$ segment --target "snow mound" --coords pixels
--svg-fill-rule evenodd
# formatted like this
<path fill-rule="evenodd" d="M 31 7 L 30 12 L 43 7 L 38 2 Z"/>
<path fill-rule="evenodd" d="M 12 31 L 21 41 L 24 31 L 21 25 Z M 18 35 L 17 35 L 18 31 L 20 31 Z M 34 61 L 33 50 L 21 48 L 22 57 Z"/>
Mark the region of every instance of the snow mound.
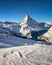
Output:
<path fill-rule="evenodd" d="M 50 27 L 48 31 L 44 34 L 39 37 L 40 40 L 42 40 L 46 41 L 50 43 L 52 43 L 52 27 Z"/>
<path fill-rule="evenodd" d="M 35 45 L 29 46 L 13 47 L 11 48 L 0 49 L 0 65 L 52 65 L 52 46 L 48 45 L 36 44 Z"/>

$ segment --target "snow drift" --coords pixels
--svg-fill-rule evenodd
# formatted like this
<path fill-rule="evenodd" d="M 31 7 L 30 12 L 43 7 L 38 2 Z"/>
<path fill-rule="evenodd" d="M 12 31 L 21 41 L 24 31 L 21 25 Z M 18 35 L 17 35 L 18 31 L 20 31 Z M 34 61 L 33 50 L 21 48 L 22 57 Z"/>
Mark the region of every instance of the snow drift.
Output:
<path fill-rule="evenodd" d="M 0 49 L 0 65 L 52 65 L 52 46 L 48 45 L 36 44 L 35 45 L 29 46 L 15 47 L 10 48 Z"/>

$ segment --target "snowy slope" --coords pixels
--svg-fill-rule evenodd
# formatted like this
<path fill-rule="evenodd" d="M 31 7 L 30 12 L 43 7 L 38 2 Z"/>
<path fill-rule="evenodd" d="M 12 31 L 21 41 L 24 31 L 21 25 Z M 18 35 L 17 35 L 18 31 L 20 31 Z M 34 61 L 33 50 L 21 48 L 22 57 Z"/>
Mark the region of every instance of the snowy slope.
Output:
<path fill-rule="evenodd" d="M 34 41 L 30 39 L 25 39 L 18 37 L 13 36 L 10 36 L 6 37 L 3 39 L 4 38 L 0 39 L 0 48 L 12 47 L 17 46 L 23 46 L 35 44 L 35 41 Z"/>
<path fill-rule="evenodd" d="M 48 31 L 44 34 L 39 37 L 40 40 L 42 40 L 46 41 L 50 43 L 52 43 L 52 27 L 50 27 Z"/>
<path fill-rule="evenodd" d="M 0 49 L 0 65 L 52 65 L 52 46 L 48 45 L 36 44 L 35 45 L 29 46 L 16 47 L 10 48 Z"/>
<path fill-rule="evenodd" d="M 7 23 L 4 23 L 0 24 L 0 48 L 3 48 L 16 46 L 29 45 L 31 45 L 35 43 L 36 42 L 30 39 L 27 39 L 23 38 L 19 32 L 20 32 L 20 25 L 16 23 L 15 25 L 15 23 L 7 24 L 9 23 L 5 24 Z"/>

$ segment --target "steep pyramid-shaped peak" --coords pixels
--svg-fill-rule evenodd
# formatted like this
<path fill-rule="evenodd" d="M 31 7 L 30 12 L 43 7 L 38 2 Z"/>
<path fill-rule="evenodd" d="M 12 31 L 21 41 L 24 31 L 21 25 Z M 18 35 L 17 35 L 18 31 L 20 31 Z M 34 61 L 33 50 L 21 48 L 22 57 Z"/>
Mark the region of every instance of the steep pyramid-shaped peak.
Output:
<path fill-rule="evenodd" d="M 25 18 L 22 20 L 27 21 L 28 21 L 30 17 L 29 14 L 26 14 Z"/>
<path fill-rule="evenodd" d="M 27 30 L 29 31 L 30 29 L 30 31 L 33 30 L 42 30 L 42 27 L 40 27 L 39 23 L 31 18 L 28 14 L 27 14 L 23 20 L 20 24 L 21 27 L 20 32 L 24 33 L 23 32 L 25 33 Z M 24 31 L 25 28 L 25 32 Z"/>
<path fill-rule="evenodd" d="M 26 15 L 23 20 L 20 24 L 21 25 L 25 25 L 29 23 L 30 23 L 31 18 L 28 13 L 27 15 L 26 13 Z"/>
<path fill-rule="evenodd" d="M 38 25 L 38 22 L 34 20 L 27 14 L 21 23 L 23 25 L 27 24 L 33 26 L 34 25 Z"/>

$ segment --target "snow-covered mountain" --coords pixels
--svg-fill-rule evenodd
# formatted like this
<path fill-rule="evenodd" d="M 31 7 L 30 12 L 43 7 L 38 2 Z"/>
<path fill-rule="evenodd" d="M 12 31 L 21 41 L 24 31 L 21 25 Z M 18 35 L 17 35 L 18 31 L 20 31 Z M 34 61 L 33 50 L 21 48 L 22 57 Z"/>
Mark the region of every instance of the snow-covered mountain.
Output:
<path fill-rule="evenodd" d="M 51 23 L 40 23 L 34 20 L 28 15 L 26 15 L 22 22 L 18 23 L 12 22 L 0 22 L 0 65 L 52 65 L 52 45 L 48 44 L 51 43 L 52 43 L 52 27 Z"/>
<path fill-rule="evenodd" d="M 42 24 L 34 20 L 28 15 L 26 15 L 22 22 L 18 23 L 12 22 L 5 21 L 7 22 L 0 22 L 0 48 L 10 47 L 15 46 L 29 45 L 35 44 L 37 41 L 38 37 L 45 33 L 46 31 L 47 33 L 48 27 L 46 30 L 45 27 L 41 26 Z M 39 41 L 38 43 L 40 43 Z M 36 42 L 35 43 L 35 41 L 36 41 Z"/>
<path fill-rule="evenodd" d="M 27 14 L 21 23 L 17 23 L 5 22 L 0 22 L 0 48 L 10 47 L 15 46 L 28 45 L 34 44 L 36 42 L 34 40 L 30 39 L 27 38 L 32 38 L 32 33 L 31 35 L 32 31 L 38 31 L 42 29 L 42 27 L 40 27 L 39 23 L 35 21 L 28 15 Z M 26 38 L 26 39 L 25 40 L 25 38 Z"/>
<path fill-rule="evenodd" d="M 20 24 L 21 28 L 20 31 L 23 35 L 28 37 L 28 38 L 32 38 L 31 33 L 31 31 L 38 31 L 43 29 L 39 24 L 38 22 L 34 20 L 28 15 L 26 15 L 22 22 Z M 27 35 L 28 35 L 29 36 L 27 36 Z"/>
<path fill-rule="evenodd" d="M 22 22 L 21 21 L 20 25 L 23 26 L 27 25 L 33 29 L 31 30 L 36 30 L 37 27 L 38 31 L 40 29 L 42 29 L 37 21 L 33 20 L 29 15 L 26 15 Z"/>

